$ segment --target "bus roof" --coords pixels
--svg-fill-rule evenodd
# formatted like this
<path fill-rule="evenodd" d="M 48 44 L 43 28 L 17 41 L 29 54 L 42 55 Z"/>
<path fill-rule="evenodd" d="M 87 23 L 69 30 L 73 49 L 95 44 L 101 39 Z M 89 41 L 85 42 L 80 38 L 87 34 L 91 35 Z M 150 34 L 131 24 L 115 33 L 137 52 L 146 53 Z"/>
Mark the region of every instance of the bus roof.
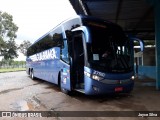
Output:
<path fill-rule="evenodd" d="M 72 20 L 73 19 L 78 18 L 82 20 L 82 25 L 84 22 L 85 21 L 94 21 L 99 23 L 103 23 L 103 24 L 115 26 L 116 28 L 118 28 L 116 27 L 121 28 L 120 26 L 107 20 L 105 20 L 91 16 L 77 15 L 74 16 L 69 18 L 63 21 L 56 26 L 45 34 L 36 40 L 30 47 L 36 43 L 44 37 L 48 35 L 49 33 L 55 29 L 68 21 Z"/>

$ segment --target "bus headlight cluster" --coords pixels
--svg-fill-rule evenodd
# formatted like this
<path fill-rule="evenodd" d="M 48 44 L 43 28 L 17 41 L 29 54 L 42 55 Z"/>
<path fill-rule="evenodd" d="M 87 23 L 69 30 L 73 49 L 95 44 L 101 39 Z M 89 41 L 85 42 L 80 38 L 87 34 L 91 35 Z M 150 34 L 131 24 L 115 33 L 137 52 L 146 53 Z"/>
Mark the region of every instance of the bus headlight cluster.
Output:
<path fill-rule="evenodd" d="M 135 78 L 135 76 L 133 76 L 132 75 L 131 80 L 134 80 Z"/>
<path fill-rule="evenodd" d="M 95 75 L 91 75 L 90 73 L 86 72 L 83 73 L 88 77 L 93 78 L 91 79 L 98 80 L 99 81 L 103 79 L 102 77 Z"/>
<path fill-rule="evenodd" d="M 103 78 L 96 75 L 92 75 L 92 79 L 97 80 L 99 81 L 103 79 Z"/>

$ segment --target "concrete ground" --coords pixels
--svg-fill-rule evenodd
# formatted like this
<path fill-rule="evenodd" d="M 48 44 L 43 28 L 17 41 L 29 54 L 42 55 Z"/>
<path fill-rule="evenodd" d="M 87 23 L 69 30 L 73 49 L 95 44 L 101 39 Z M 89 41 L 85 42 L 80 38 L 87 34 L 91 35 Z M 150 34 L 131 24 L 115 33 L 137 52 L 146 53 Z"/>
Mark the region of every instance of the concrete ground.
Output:
<path fill-rule="evenodd" d="M 73 96 L 64 95 L 56 85 L 46 82 L 42 80 L 31 80 L 28 76 L 25 71 L 20 72 L 0 73 L 0 111 L 52 111 L 54 114 L 57 111 L 92 111 L 94 112 L 88 113 L 94 115 L 99 113 L 95 111 L 110 111 L 108 112 L 115 111 L 122 112 L 123 116 L 125 114 L 129 114 L 129 111 L 142 111 L 142 113 L 146 111 L 160 111 L 160 91 L 157 91 L 155 87 L 155 81 L 147 79 L 141 80 L 135 79 L 135 85 L 134 89 L 130 95 L 104 96 L 87 96 L 76 92 Z M 34 118 L 21 116 L 17 117 L 0 117 L 0 120 L 6 120 L 10 119 L 21 120 L 51 120 L 55 119 L 56 120 L 113 120 L 160 120 L 160 117 L 130 117 L 126 116 L 126 117 L 119 116 L 115 117 L 83 117 L 85 113 L 82 112 L 78 113 L 73 112 L 74 115 L 77 114 L 82 117 L 62 117 L 57 115 L 57 117 L 50 117 Z M 160 112 L 157 113 L 160 116 Z M 112 114 L 115 112 L 111 113 Z"/>

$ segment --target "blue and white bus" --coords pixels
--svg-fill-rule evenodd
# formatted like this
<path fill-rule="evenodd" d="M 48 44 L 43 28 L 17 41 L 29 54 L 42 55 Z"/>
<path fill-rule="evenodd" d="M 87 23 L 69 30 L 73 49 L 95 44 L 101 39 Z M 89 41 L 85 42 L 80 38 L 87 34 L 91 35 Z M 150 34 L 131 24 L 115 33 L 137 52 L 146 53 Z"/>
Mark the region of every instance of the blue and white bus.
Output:
<path fill-rule="evenodd" d="M 116 24 L 112 23 L 108 21 L 86 16 L 76 16 L 63 22 L 47 33 L 40 38 L 28 48 L 27 52 L 26 65 L 26 72 L 30 75 L 32 79 L 39 78 L 55 84 L 59 85 L 62 91 L 67 94 L 73 91 L 78 91 L 88 95 L 108 94 L 121 93 L 128 93 L 132 91 L 134 84 L 134 61 L 133 38 L 132 40 L 127 37 L 121 27 Z"/>

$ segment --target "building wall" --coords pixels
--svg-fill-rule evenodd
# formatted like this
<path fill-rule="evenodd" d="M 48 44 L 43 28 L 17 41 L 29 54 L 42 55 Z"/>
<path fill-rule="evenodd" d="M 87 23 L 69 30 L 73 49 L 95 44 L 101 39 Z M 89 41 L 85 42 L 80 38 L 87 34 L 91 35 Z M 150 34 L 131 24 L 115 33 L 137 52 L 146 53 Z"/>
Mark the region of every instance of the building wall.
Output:
<path fill-rule="evenodd" d="M 146 78 L 156 79 L 156 66 L 155 51 L 155 47 L 146 47 L 144 50 L 142 58 L 138 58 L 138 75 L 141 76 L 139 77 L 143 79 Z M 135 68 L 136 70 L 136 65 Z"/>
<path fill-rule="evenodd" d="M 143 79 L 146 78 L 156 79 L 156 66 L 139 66 L 138 69 L 138 75 L 141 76 L 139 77 Z"/>
<path fill-rule="evenodd" d="M 147 46 L 144 50 L 143 57 L 143 66 L 156 66 L 155 53 L 155 47 L 147 48 Z"/>

